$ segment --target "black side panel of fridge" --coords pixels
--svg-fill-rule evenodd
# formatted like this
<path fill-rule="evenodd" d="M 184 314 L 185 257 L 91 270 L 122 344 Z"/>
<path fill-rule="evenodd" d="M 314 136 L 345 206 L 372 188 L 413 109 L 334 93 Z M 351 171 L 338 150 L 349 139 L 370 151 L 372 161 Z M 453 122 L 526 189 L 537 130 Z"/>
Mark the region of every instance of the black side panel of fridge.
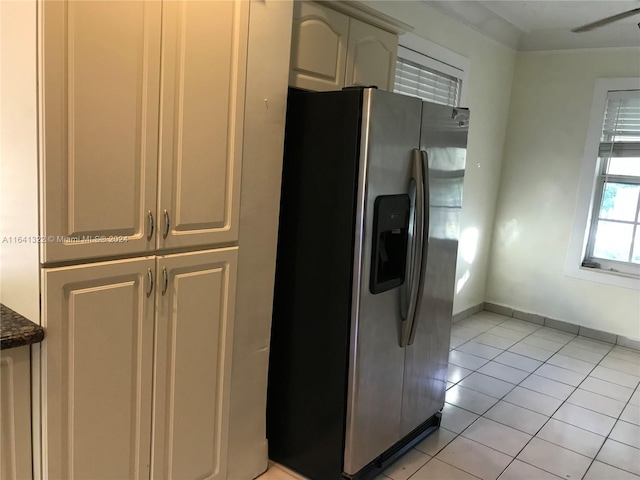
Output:
<path fill-rule="evenodd" d="M 269 446 L 269 458 L 315 480 L 337 480 L 342 472 L 343 464 L 352 286 L 355 210 L 357 190 L 362 94 L 362 90 L 316 93 L 290 89 L 288 101 L 272 331 L 269 370 L 267 413 L 267 434 Z"/>

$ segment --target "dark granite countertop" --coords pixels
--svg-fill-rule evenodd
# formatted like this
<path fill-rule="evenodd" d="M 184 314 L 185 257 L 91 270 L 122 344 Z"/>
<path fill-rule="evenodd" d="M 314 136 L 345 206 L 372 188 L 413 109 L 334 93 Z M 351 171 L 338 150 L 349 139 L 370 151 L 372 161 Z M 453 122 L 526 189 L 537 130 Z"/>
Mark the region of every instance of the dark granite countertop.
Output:
<path fill-rule="evenodd" d="M 0 324 L 0 350 L 8 349 L 40 342 L 44 339 L 44 329 L 40 326 L 27 319 L 4 305 L 0 304 L 1 315 Z"/>

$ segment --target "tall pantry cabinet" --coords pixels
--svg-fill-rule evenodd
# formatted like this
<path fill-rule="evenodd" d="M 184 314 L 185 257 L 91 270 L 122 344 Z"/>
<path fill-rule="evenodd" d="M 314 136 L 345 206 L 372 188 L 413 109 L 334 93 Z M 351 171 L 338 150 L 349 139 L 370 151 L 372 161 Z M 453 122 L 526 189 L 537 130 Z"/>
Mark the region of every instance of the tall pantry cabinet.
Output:
<path fill-rule="evenodd" d="M 254 259 L 259 251 L 261 262 L 253 274 L 258 278 L 273 278 L 278 201 L 265 200 L 265 191 L 278 190 L 288 66 L 273 54 L 259 56 L 269 42 L 289 44 L 291 34 L 269 30 L 291 20 L 290 1 L 268 6 L 262 2 L 173 0 L 105 1 L 37 1 L 37 32 L 39 215 L 37 235 L 15 248 L 37 243 L 38 253 L 40 320 L 46 332 L 34 369 L 34 439 L 36 479 L 217 479 L 236 478 L 229 469 L 229 432 L 243 412 L 231 413 L 231 392 L 244 393 L 242 380 L 231 382 L 234 347 L 242 353 L 247 346 L 234 337 L 240 246 L 240 209 L 243 148 L 274 147 L 260 159 L 272 169 L 262 180 L 275 188 L 259 186 L 253 196 L 242 194 L 242 203 L 255 210 L 263 201 L 265 224 L 258 228 L 245 227 L 245 231 L 262 236 L 268 251 L 248 247 L 245 259 Z M 264 76 L 260 95 L 271 111 L 263 116 L 272 131 L 270 140 L 254 133 L 250 143 L 243 130 L 255 131 L 256 105 L 245 105 L 245 99 L 255 96 L 256 81 L 247 82 L 247 71 L 261 72 L 270 59 L 280 69 Z M 270 317 L 270 300 L 259 292 L 260 316 Z M 241 402 L 243 407 L 264 412 L 263 392 L 254 403 Z M 7 272 L 18 271 L 19 256 L 7 255 Z M 266 468 L 266 458 L 254 460 L 249 450 L 246 462 Z M 248 282 L 242 289 L 245 300 L 252 291 Z M 258 181 L 247 174 L 249 191 Z M 233 449 L 244 439 L 236 436 Z"/>
<path fill-rule="evenodd" d="M 48 341 L 42 346 L 44 466 L 45 477 L 73 479 L 124 478 L 225 478 L 234 303 L 236 277 L 242 129 L 249 4 L 245 2 L 215 2 L 172 1 L 73 2 L 42 3 L 43 207 L 43 235 L 54 240 L 42 243 L 43 275 L 43 321 Z M 73 263 L 89 258 L 116 258 L 134 254 L 138 257 L 54 267 L 57 262 Z M 199 250 L 187 253 L 163 254 L 178 247 Z"/>

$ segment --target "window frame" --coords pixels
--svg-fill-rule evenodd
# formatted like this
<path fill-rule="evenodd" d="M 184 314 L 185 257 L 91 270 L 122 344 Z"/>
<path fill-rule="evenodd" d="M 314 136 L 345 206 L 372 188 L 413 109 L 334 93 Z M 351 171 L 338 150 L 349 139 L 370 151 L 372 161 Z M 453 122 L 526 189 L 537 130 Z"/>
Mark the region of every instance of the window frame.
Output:
<path fill-rule="evenodd" d="M 566 259 L 564 272 L 567 276 L 631 289 L 640 290 L 640 277 L 632 272 L 633 268 L 626 272 L 609 270 L 620 266 L 620 262 L 629 268 L 629 263 L 604 260 L 596 258 L 592 260 L 601 264 L 602 268 L 583 267 L 583 262 L 592 245 L 594 232 L 591 227 L 597 220 L 594 216 L 596 211 L 595 203 L 600 201 L 603 182 L 599 181 L 604 162 L 599 159 L 599 151 L 608 92 L 619 90 L 629 90 L 640 89 L 640 77 L 631 77 L 627 78 L 616 78 L 596 79 L 591 110 L 589 126 L 587 132 L 582 164 L 573 229 Z"/>
<path fill-rule="evenodd" d="M 422 65 L 429 68 L 457 78 L 461 81 L 461 89 L 459 99 L 459 106 L 463 107 L 467 106 L 467 93 L 468 87 L 467 82 L 469 67 L 469 59 L 446 48 L 432 42 L 424 38 L 412 33 L 407 33 L 399 37 L 399 45 L 397 56 Z"/>
<path fill-rule="evenodd" d="M 584 262 L 595 262 L 600 264 L 602 269 L 606 271 L 640 276 L 640 264 L 634 264 L 630 262 L 625 262 L 597 257 L 594 254 L 595 245 L 598 223 L 600 219 L 598 214 L 604 191 L 605 185 L 608 182 L 621 184 L 640 185 L 640 177 L 609 174 L 606 173 L 608 162 L 611 158 L 600 158 L 597 162 L 595 186 L 593 196 L 591 218 L 590 222 L 588 226 L 589 230 L 587 243 L 584 258 Z M 637 202 L 635 216 L 633 221 L 624 221 L 613 219 L 609 220 L 614 223 L 633 224 L 638 228 L 638 204 Z M 635 238 L 635 234 L 632 234 L 630 257 L 633 253 Z"/>

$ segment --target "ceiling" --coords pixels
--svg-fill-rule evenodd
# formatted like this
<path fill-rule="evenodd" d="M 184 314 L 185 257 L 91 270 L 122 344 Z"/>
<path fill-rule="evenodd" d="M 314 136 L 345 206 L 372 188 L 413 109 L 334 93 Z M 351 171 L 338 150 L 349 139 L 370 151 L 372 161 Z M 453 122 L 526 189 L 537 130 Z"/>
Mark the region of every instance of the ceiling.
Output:
<path fill-rule="evenodd" d="M 640 7 L 640 0 L 594 0 L 590 1 L 568 0 L 507 0 L 448 1 L 426 1 L 425 3 L 462 22 L 503 44 L 520 51 L 555 50 L 582 48 L 625 47 L 640 46 L 640 15 L 635 15 L 608 25 L 584 33 L 573 33 L 570 29 L 616 14 Z"/>

